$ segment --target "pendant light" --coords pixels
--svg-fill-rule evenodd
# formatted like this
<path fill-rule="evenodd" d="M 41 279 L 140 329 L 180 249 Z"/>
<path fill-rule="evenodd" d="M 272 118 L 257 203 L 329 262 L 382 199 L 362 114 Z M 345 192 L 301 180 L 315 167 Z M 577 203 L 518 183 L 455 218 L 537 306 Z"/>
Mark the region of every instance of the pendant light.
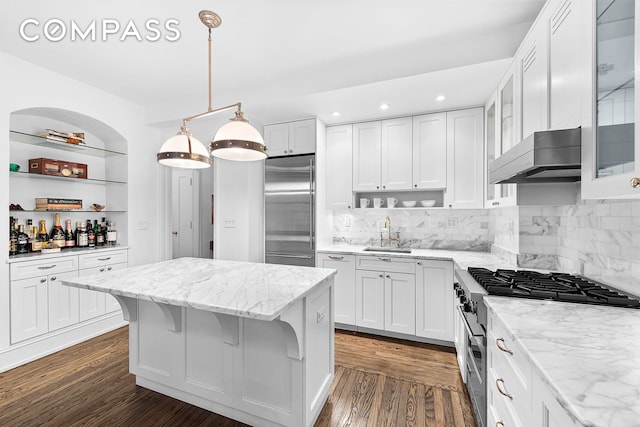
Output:
<path fill-rule="evenodd" d="M 252 161 L 266 159 L 267 151 L 262 135 L 244 118 L 240 102 L 216 109 L 212 109 L 212 79 L 211 30 L 221 25 L 221 19 L 216 13 L 206 10 L 199 12 L 200 21 L 208 28 L 208 54 L 209 107 L 206 112 L 185 118 L 179 132 L 164 143 L 157 155 L 158 163 L 172 167 L 197 169 L 209 167 L 211 163 L 211 155 L 224 159 L 238 161 Z M 187 126 L 189 121 L 205 117 L 235 108 L 235 116 L 217 131 L 208 149 L 198 140 L 192 136 Z"/>

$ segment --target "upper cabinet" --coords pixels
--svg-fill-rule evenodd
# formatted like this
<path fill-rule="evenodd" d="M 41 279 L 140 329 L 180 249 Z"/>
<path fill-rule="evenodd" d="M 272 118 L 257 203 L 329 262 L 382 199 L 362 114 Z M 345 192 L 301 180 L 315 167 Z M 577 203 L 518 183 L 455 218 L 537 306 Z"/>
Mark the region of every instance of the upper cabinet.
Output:
<path fill-rule="evenodd" d="M 420 189 L 445 189 L 447 184 L 446 177 L 446 132 L 447 128 L 446 121 L 446 113 L 435 113 L 413 117 L 413 187 Z"/>
<path fill-rule="evenodd" d="M 264 138 L 270 157 L 281 156 L 315 153 L 316 149 L 316 119 L 309 119 L 292 122 L 268 125 L 264 125 Z"/>
<path fill-rule="evenodd" d="M 447 119 L 447 186 L 444 203 L 445 207 L 458 208 L 482 208 L 484 200 L 483 183 L 483 162 L 484 154 L 483 121 L 484 117 L 483 108 L 472 108 L 474 109 L 459 110 L 446 113 Z"/>
<path fill-rule="evenodd" d="M 374 122 L 358 123 L 353 125 L 353 191 L 372 191 L 381 189 L 381 124 L 378 120 Z"/>
<path fill-rule="evenodd" d="M 352 124 L 339 126 L 327 127 L 326 134 L 326 170 L 324 175 L 326 180 L 326 202 L 328 208 L 345 208 L 350 209 L 352 206 L 352 160 L 353 156 L 352 145 Z"/>
<path fill-rule="evenodd" d="M 536 131 L 548 129 L 547 74 L 547 49 L 546 27 L 542 25 L 535 25 L 531 30 L 528 36 L 522 44 L 516 55 L 516 63 L 521 88 L 520 95 L 520 115 L 518 140 L 526 138 Z"/>
<path fill-rule="evenodd" d="M 595 9 L 585 6 L 588 23 L 585 27 L 585 40 L 595 40 L 595 46 L 590 43 L 583 42 L 589 79 L 583 86 L 586 99 L 583 104 L 582 187 L 582 198 L 640 198 L 640 140 L 635 135 L 635 114 L 638 97 L 635 82 L 636 69 L 634 61 L 640 54 L 636 17 L 640 12 L 640 3 L 629 0 L 608 1 L 596 0 Z"/>

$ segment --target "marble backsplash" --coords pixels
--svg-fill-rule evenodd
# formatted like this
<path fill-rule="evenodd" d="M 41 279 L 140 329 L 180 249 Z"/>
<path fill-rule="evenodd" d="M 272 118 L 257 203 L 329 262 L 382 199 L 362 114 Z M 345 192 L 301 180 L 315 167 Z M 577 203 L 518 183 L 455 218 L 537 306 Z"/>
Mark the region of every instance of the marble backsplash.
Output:
<path fill-rule="evenodd" d="M 334 212 L 333 222 L 334 226 L 333 243 L 346 243 L 356 245 L 380 245 L 380 234 L 379 229 L 384 223 L 387 216 L 391 219 L 391 227 L 394 237 L 396 232 L 400 232 L 400 246 L 413 248 L 481 251 L 489 251 L 493 240 L 493 222 L 490 211 L 481 209 L 460 210 L 430 209 L 376 209 L 371 208 Z"/>

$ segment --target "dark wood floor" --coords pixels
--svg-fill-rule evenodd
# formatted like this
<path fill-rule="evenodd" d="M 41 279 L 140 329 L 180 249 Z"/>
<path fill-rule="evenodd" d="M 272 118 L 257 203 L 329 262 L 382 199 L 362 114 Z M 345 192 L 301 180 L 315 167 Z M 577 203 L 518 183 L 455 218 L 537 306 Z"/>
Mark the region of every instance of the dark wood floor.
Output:
<path fill-rule="evenodd" d="M 243 426 L 237 422 L 135 385 L 135 379 L 128 371 L 128 331 L 125 327 L 7 372 L 0 374 L 0 426 L 224 426 Z M 315 426 L 475 426 L 469 399 L 459 374 L 454 353 L 441 347 L 349 333 L 336 332 L 335 377 L 328 400 Z"/>

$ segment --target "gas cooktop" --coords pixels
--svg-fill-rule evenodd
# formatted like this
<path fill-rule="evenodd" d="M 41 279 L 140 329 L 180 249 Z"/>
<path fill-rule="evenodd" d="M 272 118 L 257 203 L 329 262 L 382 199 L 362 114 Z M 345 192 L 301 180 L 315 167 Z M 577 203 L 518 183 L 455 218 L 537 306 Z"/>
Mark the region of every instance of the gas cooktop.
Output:
<path fill-rule="evenodd" d="M 496 295 L 537 299 L 547 299 L 559 301 L 613 306 L 633 308 L 640 308 L 640 301 L 620 293 L 592 280 L 580 276 L 563 273 L 543 273 L 526 270 L 508 270 L 500 269 L 493 271 L 483 268 L 468 267 L 468 271 L 475 281 L 483 287 L 489 295 Z"/>

